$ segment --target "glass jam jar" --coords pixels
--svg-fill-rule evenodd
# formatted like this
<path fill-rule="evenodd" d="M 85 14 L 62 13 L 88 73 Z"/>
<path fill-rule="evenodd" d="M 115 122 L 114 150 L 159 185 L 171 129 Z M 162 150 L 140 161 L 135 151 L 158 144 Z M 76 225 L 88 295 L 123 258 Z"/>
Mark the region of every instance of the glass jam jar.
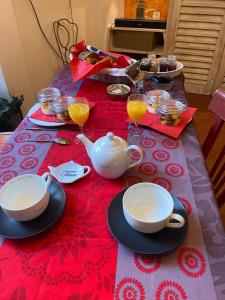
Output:
<path fill-rule="evenodd" d="M 168 62 L 166 57 L 160 57 L 160 70 L 158 71 L 163 72 L 167 72 L 168 68 Z"/>
<path fill-rule="evenodd" d="M 159 60 L 157 59 L 152 59 L 150 63 L 150 72 L 155 72 L 155 73 L 159 71 Z"/>
<path fill-rule="evenodd" d="M 38 96 L 38 102 L 39 102 L 41 107 L 42 113 L 48 115 L 52 115 L 54 114 L 53 109 L 53 102 L 54 102 L 56 98 L 60 96 L 60 92 L 57 88 L 51 87 L 49 88 L 45 88 L 39 91 Z"/>
<path fill-rule="evenodd" d="M 153 90 L 145 93 L 145 97 L 148 104 L 148 111 L 155 114 L 159 105 L 161 101 L 164 101 L 170 99 L 170 94 L 167 92 L 163 90 Z"/>
<path fill-rule="evenodd" d="M 187 110 L 187 107 L 181 102 L 177 100 L 170 99 L 162 102 L 160 102 L 157 112 L 159 115 L 160 122 L 164 125 L 173 126 L 177 126 L 180 122 L 182 117 L 182 113 Z"/>
<path fill-rule="evenodd" d="M 54 114 L 57 118 L 58 120 L 62 121 L 66 121 L 70 119 L 68 109 L 68 103 L 70 99 L 73 99 L 73 97 L 67 96 L 61 96 L 56 98 L 53 104 L 53 110 Z"/>
<path fill-rule="evenodd" d="M 167 57 L 168 67 L 168 71 L 171 71 L 176 70 L 177 65 L 176 60 L 176 56 L 172 55 L 168 55 Z"/>
<path fill-rule="evenodd" d="M 148 58 L 143 58 L 141 61 L 140 65 L 140 69 L 143 71 L 149 71 L 150 67 L 150 59 Z"/>

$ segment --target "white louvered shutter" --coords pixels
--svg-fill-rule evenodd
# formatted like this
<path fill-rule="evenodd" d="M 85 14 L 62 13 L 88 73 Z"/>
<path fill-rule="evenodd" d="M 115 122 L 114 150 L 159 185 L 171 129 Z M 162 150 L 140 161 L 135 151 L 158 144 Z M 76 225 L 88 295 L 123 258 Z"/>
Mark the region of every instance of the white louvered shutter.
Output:
<path fill-rule="evenodd" d="M 184 65 L 185 85 L 187 92 L 197 93 L 210 94 L 213 88 L 217 72 L 220 66 L 223 50 L 225 43 L 225 0 L 170 0 L 165 47 L 165 53 L 174 53 L 179 61 L 181 61 Z"/>

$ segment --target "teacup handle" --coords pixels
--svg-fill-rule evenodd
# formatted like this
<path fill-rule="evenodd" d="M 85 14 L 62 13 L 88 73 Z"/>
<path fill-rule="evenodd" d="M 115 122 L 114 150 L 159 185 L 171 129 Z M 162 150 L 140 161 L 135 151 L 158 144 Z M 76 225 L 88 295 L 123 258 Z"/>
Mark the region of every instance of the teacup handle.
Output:
<path fill-rule="evenodd" d="M 180 215 L 175 213 L 172 213 L 169 217 L 169 219 L 166 225 L 166 227 L 173 228 L 179 228 L 183 227 L 183 226 L 185 223 L 185 218 L 184 220 L 183 216 Z M 170 221 L 175 220 L 179 222 L 180 223 L 175 223 Z"/>
<path fill-rule="evenodd" d="M 144 155 L 143 156 L 143 152 L 138 146 L 134 145 L 130 145 L 132 146 L 128 146 L 125 150 L 127 152 L 130 150 L 136 150 L 140 155 L 140 159 L 137 161 L 133 163 L 130 163 L 128 167 L 128 169 L 129 169 L 139 164 L 142 160 Z"/>
<path fill-rule="evenodd" d="M 84 172 L 83 176 L 85 176 L 90 173 L 91 169 L 89 166 L 83 166 Z"/>
<path fill-rule="evenodd" d="M 41 177 L 46 181 L 47 186 L 49 186 L 52 180 L 51 174 L 49 172 L 45 172 Z"/>

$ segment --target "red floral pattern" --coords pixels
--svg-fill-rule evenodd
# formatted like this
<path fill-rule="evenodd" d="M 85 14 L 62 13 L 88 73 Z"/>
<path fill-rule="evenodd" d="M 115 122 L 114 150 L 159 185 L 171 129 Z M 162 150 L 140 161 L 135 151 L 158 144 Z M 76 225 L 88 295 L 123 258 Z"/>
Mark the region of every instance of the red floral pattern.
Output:
<path fill-rule="evenodd" d="M 9 156 L 5 157 L 4 157 L 0 159 L 0 169 L 5 169 L 10 167 L 14 164 L 16 160 L 15 157 Z"/>
<path fill-rule="evenodd" d="M 185 291 L 181 285 L 174 281 L 166 280 L 162 282 L 161 282 L 157 289 L 156 294 L 156 300 L 183 300 L 188 299 Z"/>
<path fill-rule="evenodd" d="M 160 177 L 157 177 L 153 179 L 152 182 L 161 186 L 167 190 L 167 191 L 171 191 L 172 189 L 172 184 L 168 179 Z"/>
<path fill-rule="evenodd" d="M 206 262 L 204 257 L 200 251 L 194 248 L 188 247 L 184 247 L 179 250 L 178 257 L 178 264 L 180 268 L 183 273 L 190 277 L 195 278 L 202 276 L 205 273 L 206 269 Z"/>
<path fill-rule="evenodd" d="M 144 130 L 142 127 L 138 126 L 138 128 L 134 125 L 130 125 L 129 129 L 128 130 L 129 135 L 135 135 L 133 134 L 141 136 Z"/>
<path fill-rule="evenodd" d="M 51 134 L 41 134 L 37 136 L 36 135 L 36 139 L 40 140 L 43 139 L 49 140 L 53 137 L 52 136 Z"/>
<path fill-rule="evenodd" d="M 24 142 L 26 140 L 31 138 L 31 134 L 27 133 L 22 133 L 18 134 L 15 138 L 15 141 L 18 143 Z"/>
<path fill-rule="evenodd" d="M 18 174 L 16 171 L 8 170 L 0 174 L 0 183 L 4 184 L 5 183 L 11 179 L 17 176 Z"/>
<path fill-rule="evenodd" d="M 162 134 L 160 133 L 159 132 L 154 130 L 150 130 L 149 133 L 153 136 L 159 136 Z"/>
<path fill-rule="evenodd" d="M 14 146 L 12 143 L 5 143 L 0 150 L 0 154 L 6 154 L 13 150 Z"/>
<path fill-rule="evenodd" d="M 172 163 L 168 164 L 165 168 L 165 170 L 166 174 L 172 177 L 179 177 L 183 175 L 184 175 L 184 168 L 180 165 L 175 163 Z"/>
<path fill-rule="evenodd" d="M 162 141 L 162 145 L 166 148 L 171 149 L 175 149 L 179 147 L 179 141 L 174 139 L 168 138 L 167 138 Z"/>
<path fill-rule="evenodd" d="M 26 144 L 24 145 L 18 149 L 18 154 L 23 155 L 29 155 L 35 151 L 36 149 L 35 145 L 31 144 L 33 145 L 29 144 Z"/>
<path fill-rule="evenodd" d="M 140 155 L 138 151 L 134 150 L 131 150 L 130 154 L 131 152 L 131 159 L 137 161 L 140 159 Z M 143 157 L 145 157 L 145 153 L 142 149 L 143 155 Z"/>
<path fill-rule="evenodd" d="M 160 257 L 153 257 L 150 255 L 146 255 L 136 254 L 135 252 L 134 257 L 134 261 L 135 265 L 141 272 L 146 273 L 152 273 L 157 271 L 158 270 L 159 270 L 161 264 L 161 260 Z"/>
<path fill-rule="evenodd" d="M 125 176 L 124 179 L 124 184 L 126 188 L 138 183 L 142 182 L 142 179 L 138 176 Z"/>
<path fill-rule="evenodd" d="M 184 206 L 188 215 L 190 215 L 192 211 L 192 207 L 189 201 L 185 199 L 182 197 L 177 197 L 182 203 Z"/>
<path fill-rule="evenodd" d="M 140 173 L 147 176 L 152 176 L 156 174 L 158 170 L 156 165 L 152 163 L 146 162 L 141 164 L 140 164 L 138 168 Z"/>
<path fill-rule="evenodd" d="M 170 156 L 168 152 L 163 150 L 156 150 L 152 153 L 152 157 L 156 160 L 162 162 L 169 160 Z"/>
<path fill-rule="evenodd" d="M 145 295 L 145 291 L 141 282 L 134 278 L 128 277 L 126 277 L 123 279 L 117 284 L 115 292 L 115 300 L 144 300 L 146 299 Z"/>
<path fill-rule="evenodd" d="M 145 137 L 140 141 L 140 145 L 145 148 L 152 148 L 156 145 L 156 141 L 154 139 L 146 137 Z"/>
<path fill-rule="evenodd" d="M 38 158 L 32 157 L 31 157 L 24 159 L 20 164 L 20 168 L 24 170 L 29 170 L 34 169 L 36 165 L 37 165 L 39 161 Z"/>

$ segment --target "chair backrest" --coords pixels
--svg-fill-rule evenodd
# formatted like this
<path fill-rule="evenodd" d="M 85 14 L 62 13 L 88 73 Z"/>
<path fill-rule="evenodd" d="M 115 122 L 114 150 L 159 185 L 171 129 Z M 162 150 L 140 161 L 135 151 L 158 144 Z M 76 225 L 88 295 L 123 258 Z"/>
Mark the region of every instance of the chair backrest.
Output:
<path fill-rule="evenodd" d="M 77 43 L 78 31 L 78 27 L 76 23 L 72 22 L 67 19 L 60 19 L 54 22 L 53 23 L 53 28 L 54 34 L 59 52 L 59 54 L 64 64 L 65 64 L 69 63 L 70 59 L 69 60 L 69 55 L 73 46 Z"/>
<path fill-rule="evenodd" d="M 206 160 L 210 152 L 210 151 L 215 143 L 216 142 L 221 145 L 222 145 L 222 149 L 219 154 L 215 159 L 213 166 L 209 173 L 213 184 L 217 201 L 220 207 L 225 202 L 225 161 L 224 163 L 225 155 L 225 142 L 221 141 L 219 142 L 217 138 L 224 124 L 225 118 L 225 91 L 218 89 L 214 94 L 209 106 L 209 108 L 215 115 L 213 123 L 205 140 L 202 147 L 203 153 Z"/>

